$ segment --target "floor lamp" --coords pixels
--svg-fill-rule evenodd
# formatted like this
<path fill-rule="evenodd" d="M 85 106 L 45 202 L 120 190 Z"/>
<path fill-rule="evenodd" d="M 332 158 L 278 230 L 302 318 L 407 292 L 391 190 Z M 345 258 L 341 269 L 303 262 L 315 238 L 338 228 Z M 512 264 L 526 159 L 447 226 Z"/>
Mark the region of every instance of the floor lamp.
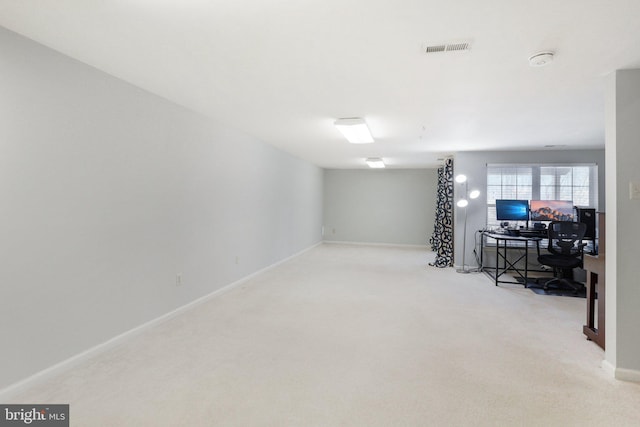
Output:
<path fill-rule="evenodd" d="M 474 199 L 478 198 L 480 194 L 480 190 L 473 190 L 469 191 L 468 186 L 468 181 L 466 175 L 460 174 L 455 177 L 455 181 L 460 184 L 464 184 L 464 192 L 462 197 L 458 200 L 456 204 L 459 208 L 464 209 L 464 218 L 463 239 L 462 262 L 462 266 L 456 270 L 459 273 L 468 273 L 477 271 L 477 269 L 468 269 L 465 262 L 466 252 L 467 212 L 467 209 L 470 199 Z"/>

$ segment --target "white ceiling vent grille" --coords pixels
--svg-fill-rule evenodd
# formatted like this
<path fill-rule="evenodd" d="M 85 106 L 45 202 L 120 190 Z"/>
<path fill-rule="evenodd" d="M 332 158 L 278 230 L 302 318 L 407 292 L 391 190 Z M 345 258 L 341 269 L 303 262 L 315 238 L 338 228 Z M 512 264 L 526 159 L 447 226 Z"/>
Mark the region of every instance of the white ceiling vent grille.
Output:
<path fill-rule="evenodd" d="M 429 45 L 423 44 L 424 52 L 428 54 L 432 53 L 447 52 L 460 52 L 469 51 L 471 46 L 470 42 L 454 42 L 450 43 L 433 45 Z"/>
<path fill-rule="evenodd" d="M 425 50 L 426 53 L 430 53 L 443 52 L 445 51 L 447 46 L 445 45 L 436 45 L 434 46 L 427 46 Z"/>

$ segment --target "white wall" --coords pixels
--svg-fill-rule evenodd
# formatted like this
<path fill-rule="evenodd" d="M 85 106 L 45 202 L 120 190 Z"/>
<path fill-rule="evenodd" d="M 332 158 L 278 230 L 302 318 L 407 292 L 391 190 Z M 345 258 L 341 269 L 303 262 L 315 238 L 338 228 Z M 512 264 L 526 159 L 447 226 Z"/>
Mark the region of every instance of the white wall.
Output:
<path fill-rule="evenodd" d="M 487 222 L 486 213 L 486 177 L 486 164 L 545 163 L 551 164 L 584 163 L 596 163 L 598 167 L 598 211 L 605 211 L 605 155 L 604 150 L 542 150 L 538 151 L 459 152 L 455 155 L 454 164 L 454 175 L 465 174 L 468 178 L 469 188 L 478 188 L 481 192 L 480 197 L 469 204 L 468 209 L 468 227 L 467 231 L 466 260 L 473 260 L 473 244 L 469 244 L 475 231 L 484 228 Z M 454 224 L 454 240 L 455 264 L 460 266 L 462 257 L 463 215 L 455 213 Z M 463 190 L 460 184 L 454 184 L 455 197 L 457 201 L 459 191 Z"/>
<path fill-rule="evenodd" d="M 332 241 L 425 245 L 432 233 L 435 213 L 437 184 L 437 169 L 337 170 L 325 170 L 324 191 L 324 210 L 325 240 Z"/>
<path fill-rule="evenodd" d="M 640 146 L 638 142 L 640 132 L 640 70 L 621 70 L 612 74 L 608 80 L 606 111 L 606 157 L 608 173 L 607 180 L 607 198 L 606 231 L 607 236 L 606 257 L 606 362 L 614 371 L 615 377 L 640 381 L 640 309 L 640 287 L 638 279 L 638 243 L 640 239 L 640 228 L 637 223 L 640 216 L 640 200 L 631 200 L 629 193 L 629 182 L 640 183 L 640 170 L 637 163 L 640 158 Z"/>
<path fill-rule="evenodd" d="M 285 258 L 321 241 L 323 170 L 217 123 L 0 28 L 0 258 L 2 262 L 0 296 L 0 389 Z M 176 287 L 176 274 L 182 274 L 184 286 Z"/>

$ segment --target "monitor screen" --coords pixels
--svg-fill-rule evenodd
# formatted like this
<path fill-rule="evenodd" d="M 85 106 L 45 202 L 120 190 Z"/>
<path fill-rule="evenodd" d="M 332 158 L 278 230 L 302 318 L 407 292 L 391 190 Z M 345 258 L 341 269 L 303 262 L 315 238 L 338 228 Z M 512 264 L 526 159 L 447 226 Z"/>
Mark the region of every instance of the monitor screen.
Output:
<path fill-rule="evenodd" d="M 531 221 L 573 221 L 574 217 L 574 209 L 572 201 L 548 200 L 531 200 Z"/>
<path fill-rule="evenodd" d="M 513 221 L 527 221 L 529 217 L 529 206 L 527 200 L 516 200 L 498 199 L 496 202 L 496 220 Z"/>

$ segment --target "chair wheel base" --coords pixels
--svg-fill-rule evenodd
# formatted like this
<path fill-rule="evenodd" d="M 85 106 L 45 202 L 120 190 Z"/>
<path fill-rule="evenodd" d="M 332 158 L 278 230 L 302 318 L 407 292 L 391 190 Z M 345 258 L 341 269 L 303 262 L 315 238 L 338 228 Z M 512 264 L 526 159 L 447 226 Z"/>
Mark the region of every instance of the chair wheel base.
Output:
<path fill-rule="evenodd" d="M 560 289 L 573 290 L 575 294 L 576 294 L 584 288 L 583 283 L 575 282 L 565 279 L 554 278 L 546 282 L 543 286 L 543 290 L 556 289 Z"/>

